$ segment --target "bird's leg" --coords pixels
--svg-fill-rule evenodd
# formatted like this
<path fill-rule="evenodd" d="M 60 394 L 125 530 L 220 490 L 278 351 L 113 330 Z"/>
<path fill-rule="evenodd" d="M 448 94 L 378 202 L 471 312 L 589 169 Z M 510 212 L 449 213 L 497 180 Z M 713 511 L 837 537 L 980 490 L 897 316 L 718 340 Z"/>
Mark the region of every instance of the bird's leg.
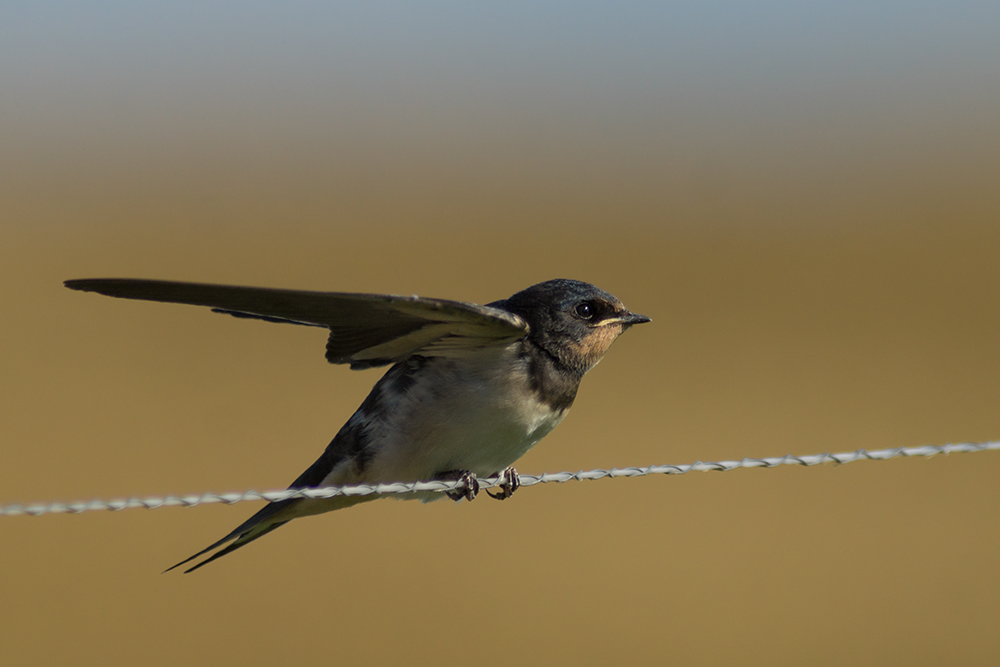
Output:
<path fill-rule="evenodd" d="M 489 496 L 498 500 L 504 500 L 512 496 L 515 490 L 520 487 L 520 480 L 517 471 L 512 467 L 508 467 L 497 475 L 498 478 L 496 486 L 499 490 L 497 493 L 492 493 L 487 489 L 486 491 Z"/>
<path fill-rule="evenodd" d="M 447 481 L 458 480 L 463 484 L 451 491 L 447 491 L 446 495 L 453 500 L 458 501 L 464 498 L 471 501 L 475 498 L 480 489 L 479 483 L 476 474 L 467 470 L 453 470 L 440 473 L 434 479 Z"/>

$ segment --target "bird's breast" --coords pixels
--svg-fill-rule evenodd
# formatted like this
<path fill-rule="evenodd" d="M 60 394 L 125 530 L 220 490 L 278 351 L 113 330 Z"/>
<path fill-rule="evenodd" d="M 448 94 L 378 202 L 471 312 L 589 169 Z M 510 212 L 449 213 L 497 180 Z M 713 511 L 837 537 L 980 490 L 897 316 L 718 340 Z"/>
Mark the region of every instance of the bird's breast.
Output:
<path fill-rule="evenodd" d="M 392 390 L 389 382 L 376 407 L 382 415 L 363 415 L 368 422 L 366 437 L 371 456 L 364 482 L 429 479 L 443 472 L 455 470 L 469 470 L 481 476 L 491 475 L 509 466 L 552 430 L 565 417 L 568 407 L 555 408 L 540 400 L 530 381 L 528 363 L 519 355 L 515 345 L 490 353 L 459 359 L 437 358 L 427 360 L 400 390 Z"/>

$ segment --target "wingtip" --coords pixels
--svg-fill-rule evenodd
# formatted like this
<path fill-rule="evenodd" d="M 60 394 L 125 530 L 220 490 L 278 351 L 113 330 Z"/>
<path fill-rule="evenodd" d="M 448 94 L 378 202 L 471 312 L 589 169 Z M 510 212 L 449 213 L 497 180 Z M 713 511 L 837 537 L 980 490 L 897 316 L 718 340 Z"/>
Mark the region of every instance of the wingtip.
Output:
<path fill-rule="evenodd" d="M 195 559 L 204 553 L 219 545 L 213 545 L 213 547 L 210 547 L 183 560 L 177 563 L 161 572 L 161 574 L 165 574 L 172 571 L 185 564 Z M 184 573 L 191 571 L 190 569 Z"/>
<path fill-rule="evenodd" d="M 203 566 L 207 564 L 211 561 L 215 559 L 214 555 L 213 557 L 204 560 L 183 571 L 183 574 L 189 574 Z"/>
<path fill-rule="evenodd" d="M 199 563 L 196 563 L 187 569 L 180 574 L 190 574 L 196 570 L 203 565 L 207 564 L 212 558 L 207 558 Z"/>
<path fill-rule="evenodd" d="M 100 293 L 108 289 L 118 283 L 124 282 L 124 279 L 116 279 L 100 278 L 98 279 L 75 279 L 65 280 L 63 283 L 65 287 L 77 291 L 96 292 Z"/>
<path fill-rule="evenodd" d="M 198 556 L 193 556 L 178 563 L 162 571 L 161 574 L 165 574 L 172 571 L 185 564 L 197 557 Z M 208 563 L 213 558 L 209 558 L 196 564 L 182 572 L 183 574 L 187 574 Z"/>

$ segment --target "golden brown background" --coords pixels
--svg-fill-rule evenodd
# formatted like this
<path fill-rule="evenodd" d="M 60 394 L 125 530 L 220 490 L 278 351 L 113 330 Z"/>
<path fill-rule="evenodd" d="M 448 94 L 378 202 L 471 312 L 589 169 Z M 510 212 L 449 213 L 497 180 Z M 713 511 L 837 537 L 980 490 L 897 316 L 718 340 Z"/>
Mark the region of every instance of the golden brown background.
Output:
<path fill-rule="evenodd" d="M 322 331 L 221 318 L 198 308 L 107 299 L 62 288 L 67 278 L 128 276 L 312 289 L 409 293 L 486 302 L 550 277 L 594 281 L 655 322 L 628 332 L 584 382 L 576 407 L 561 427 L 517 465 L 527 473 L 1000 439 L 1000 149 L 995 116 L 1000 93 L 986 9 L 957 11 L 948 22 L 918 2 L 901 18 L 857 5 L 764 8 L 748 22 L 731 3 L 706 3 L 703 12 L 590 6 L 475 10 L 430 3 L 393 9 L 215 8 L 5 10 L 0 126 L 0 503 L 281 488 L 313 461 L 379 375 L 324 364 Z M 474 662 L 533 664 L 643 664 L 990 665 L 1000 663 L 1000 456 L 993 452 L 890 462 L 579 483 L 525 489 L 508 503 L 375 503 L 298 522 L 192 575 L 159 572 L 226 533 L 256 505 L 0 519 L 0 665 L 340 664 Z"/>

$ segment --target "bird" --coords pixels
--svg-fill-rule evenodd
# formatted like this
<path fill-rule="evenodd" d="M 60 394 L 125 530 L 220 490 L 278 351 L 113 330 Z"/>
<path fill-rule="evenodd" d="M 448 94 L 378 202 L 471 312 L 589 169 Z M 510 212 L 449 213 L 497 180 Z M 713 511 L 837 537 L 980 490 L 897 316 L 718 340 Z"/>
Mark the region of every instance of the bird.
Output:
<path fill-rule="evenodd" d="M 391 366 L 321 454 L 288 488 L 457 479 L 460 483 L 446 494 L 454 500 L 474 500 L 479 490 L 478 477 L 497 476 L 497 493 L 486 492 L 501 501 L 510 497 L 520 484 L 512 464 L 562 422 L 575 399 L 583 376 L 599 362 L 619 335 L 634 325 L 652 321 L 649 317 L 629 311 L 619 299 L 587 282 L 567 279 L 548 280 L 486 305 L 414 296 L 291 290 L 144 279 L 107 278 L 64 281 L 67 288 L 114 297 L 204 306 L 234 317 L 325 328 L 329 330 L 325 359 L 332 364 L 346 364 L 355 370 Z M 189 573 L 256 540 L 293 519 L 343 508 L 380 497 L 375 495 L 296 498 L 271 502 L 221 539 L 164 571 L 170 571 L 226 545 L 183 572 Z M 426 491 L 407 495 L 426 501 L 440 499 L 442 494 Z"/>

